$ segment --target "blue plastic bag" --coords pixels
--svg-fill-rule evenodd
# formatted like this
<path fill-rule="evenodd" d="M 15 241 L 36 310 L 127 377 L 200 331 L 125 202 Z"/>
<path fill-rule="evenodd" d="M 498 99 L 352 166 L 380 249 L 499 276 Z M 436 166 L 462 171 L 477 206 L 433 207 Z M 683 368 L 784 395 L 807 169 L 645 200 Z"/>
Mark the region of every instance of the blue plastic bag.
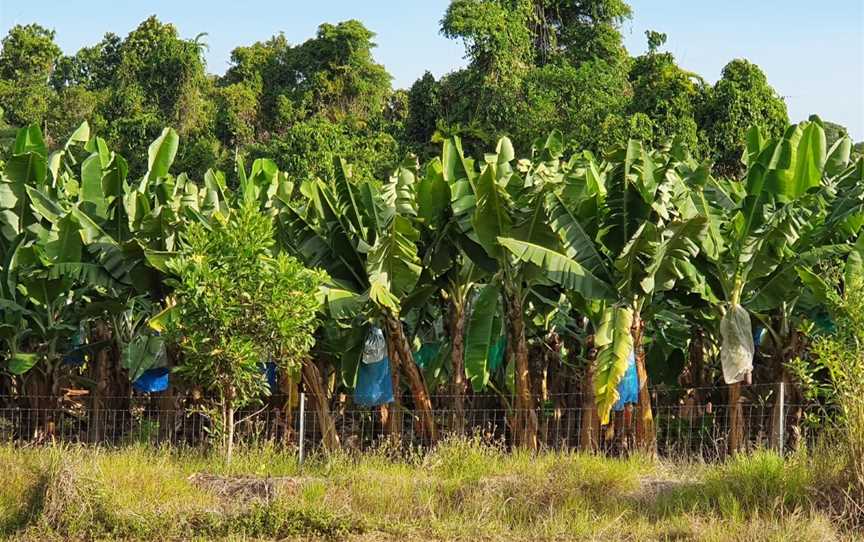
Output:
<path fill-rule="evenodd" d="M 389 359 L 386 353 L 386 342 L 381 328 L 373 327 L 365 341 L 362 362 L 359 367 L 357 381 L 354 393 L 354 400 L 358 405 L 367 406 L 375 406 L 392 402 L 394 400 Z"/>
<path fill-rule="evenodd" d="M 72 336 L 70 340 L 71 349 L 64 355 L 62 360 L 64 364 L 74 366 L 79 366 L 83 364 L 85 360 L 84 349 L 84 331 L 81 326 Z"/>
<path fill-rule="evenodd" d="M 761 326 L 757 326 L 754 332 L 754 343 L 755 347 L 760 347 L 762 343 L 764 337 L 767 333 L 767 330 Z"/>
<path fill-rule="evenodd" d="M 627 369 L 622 379 L 619 383 L 617 389 L 619 396 L 619 400 L 613 405 L 613 410 L 617 412 L 623 411 L 626 404 L 634 404 L 638 403 L 639 391 L 639 382 L 634 353 L 631 351 L 628 361 Z"/>
<path fill-rule="evenodd" d="M 276 393 L 278 390 L 278 372 L 276 364 L 271 360 L 269 361 L 261 362 L 261 372 L 265 374 L 267 379 L 268 385 L 271 393 Z"/>
<path fill-rule="evenodd" d="M 394 400 L 389 360 L 389 356 L 376 363 L 366 364 L 361 364 L 358 373 L 357 384 L 355 388 L 354 397 L 355 403 L 362 406 L 375 406 L 390 403 Z"/>
<path fill-rule="evenodd" d="M 144 393 L 154 393 L 164 391 L 168 389 L 169 381 L 169 369 L 166 367 L 148 369 L 137 379 L 133 383 L 133 388 L 137 391 Z"/>

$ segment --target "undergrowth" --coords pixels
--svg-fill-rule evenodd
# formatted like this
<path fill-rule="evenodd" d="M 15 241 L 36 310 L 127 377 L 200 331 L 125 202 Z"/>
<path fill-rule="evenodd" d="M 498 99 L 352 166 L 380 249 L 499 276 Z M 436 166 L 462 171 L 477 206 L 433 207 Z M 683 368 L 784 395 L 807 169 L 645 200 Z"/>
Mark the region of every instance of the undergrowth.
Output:
<path fill-rule="evenodd" d="M 278 539 L 301 537 L 335 540 L 425 540 L 429 539 L 496 540 L 818 540 L 855 539 L 852 531 L 839 532 L 819 506 L 817 477 L 807 457 L 780 458 L 769 452 L 741 455 L 723 464 L 663 463 L 639 456 L 617 459 L 571 453 L 528 453 L 508 452 L 473 441 L 455 440 L 442 443 L 433 452 L 396 457 L 386 449 L 360 456 L 344 454 L 316 457 L 299 466 L 294 454 L 270 447 L 240 450 L 230 465 L 218 458 L 193 451 L 134 447 L 113 451 L 73 447 L 19 449 L 0 446 L 0 471 L 5 475 L 0 490 L 0 537 L 25 540 L 110 539 Z M 265 480 L 281 486 L 275 494 L 226 497 L 189 479 L 198 472 L 242 486 L 247 480 Z"/>

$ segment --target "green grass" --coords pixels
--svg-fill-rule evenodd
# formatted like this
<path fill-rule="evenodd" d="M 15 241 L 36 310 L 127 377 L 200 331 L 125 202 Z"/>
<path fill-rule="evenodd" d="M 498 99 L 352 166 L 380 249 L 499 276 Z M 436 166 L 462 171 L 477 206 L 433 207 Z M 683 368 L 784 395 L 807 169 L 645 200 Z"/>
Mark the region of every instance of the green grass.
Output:
<path fill-rule="evenodd" d="M 294 454 L 266 447 L 240 451 L 231 465 L 198 452 L 136 447 L 113 451 L 69 447 L 31 449 L 0 448 L 0 538 L 27 540 L 108 539 L 221 539 L 228 540 L 306 538 L 333 540 L 664 540 L 788 540 L 811 541 L 855 539 L 851 533 L 841 533 L 819 506 L 814 475 L 805 460 L 785 460 L 765 451 L 717 465 L 664 463 L 636 456 L 621 460 L 569 453 L 513 454 L 471 441 L 450 441 L 431 452 L 398 457 L 388 450 L 357 456 L 314 457 L 301 468 Z M 198 487 L 188 478 L 198 472 L 230 477 L 291 477 L 293 482 L 268 498 L 241 498 Z"/>

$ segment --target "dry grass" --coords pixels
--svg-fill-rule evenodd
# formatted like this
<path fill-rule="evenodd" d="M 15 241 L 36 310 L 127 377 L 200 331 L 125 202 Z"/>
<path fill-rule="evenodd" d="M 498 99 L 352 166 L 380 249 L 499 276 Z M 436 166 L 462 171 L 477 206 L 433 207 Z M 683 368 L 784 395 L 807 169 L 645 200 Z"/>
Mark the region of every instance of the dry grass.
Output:
<path fill-rule="evenodd" d="M 211 539 L 444 540 L 593 540 L 616 541 L 667 540 L 717 541 L 784 540 L 813 541 L 854 539 L 853 533 L 841 533 L 818 507 L 813 478 L 804 459 L 783 461 L 768 452 L 740 457 L 724 465 L 664 464 L 638 457 L 612 459 L 568 453 L 512 454 L 471 441 L 452 441 L 427 454 L 396 458 L 387 450 L 358 457 L 343 455 L 314 459 L 301 468 L 292 454 L 268 448 L 242 451 L 230 466 L 216 458 L 189 451 L 154 450 L 138 447 L 113 452 L 79 448 L 23 449 L 0 447 L 0 469 L 5 475 L 0 489 L 0 536 L 22 540 L 111 539 Z"/>

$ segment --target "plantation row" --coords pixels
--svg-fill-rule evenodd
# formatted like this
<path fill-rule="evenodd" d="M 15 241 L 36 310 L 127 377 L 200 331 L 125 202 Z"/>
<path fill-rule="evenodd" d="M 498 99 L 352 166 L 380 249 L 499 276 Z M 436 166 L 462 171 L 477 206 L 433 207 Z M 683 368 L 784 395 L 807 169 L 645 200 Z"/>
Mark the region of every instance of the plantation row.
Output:
<path fill-rule="evenodd" d="M 439 157 L 421 165 L 411 156 L 385 181 L 358 180 L 345 160 L 336 160 L 333 177 L 297 183 L 268 159 L 237 163 L 232 173 L 209 170 L 201 177 L 170 172 L 180 138 L 169 128 L 149 147 L 146 174 L 129 179 L 127 162 L 84 124 L 58 149 L 47 149 L 37 125 L 19 130 L 0 179 L 0 291 L 2 295 L 2 401 L 35 411 L 37 432 L 49 437 L 55 429 L 51 411 L 73 396 L 90 412 L 116 408 L 134 392 L 188 397 L 213 410 L 214 430 L 223 435 L 230 455 L 236 412 L 274 394 L 289 409 L 300 385 L 311 398 L 326 448 L 340 446 L 331 409 L 347 393 L 361 406 L 378 407 L 386 431 L 396 439 L 408 415 L 426 443 L 465 429 L 465 412 L 476 400 L 506 411 L 507 438 L 519 447 L 538 448 L 538 414 L 561 395 L 579 393 L 597 420 L 582 423 L 586 448 L 597 445 L 596 424 L 607 425 L 616 409 L 635 414 L 635 439 L 638 446 L 653 449 L 656 432 L 649 386 L 672 386 L 693 409 L 705 409 L 707 387 L 728 384 L 728 448 L 739 449 L 743 436 L 743 410 L 750 382 L 784 382 L 789 402 L 830 404 L 839 368 L 810 351 L 812 338 L 831 332 L 845 294 L 864 287 L 864 159 L 852 156 L 852 142 L 844 136 L 828 149 L 821 121 L 813 118 L 770 140 L 752 128 L 742 160 L 747 172 L 741 179 L 716 178 L 711 163 L 695 161 L 678 141 L 659 151 L 632 140 L 600 157 L 586 151 L 565 156 L 561 134 L 554 132 L 521 155 L 505 137 L 483 157 L 465 157 L 459 138 L 445 139 Z M 451 411 L 447 421 L 433 415 L 435 408 Z"/>

